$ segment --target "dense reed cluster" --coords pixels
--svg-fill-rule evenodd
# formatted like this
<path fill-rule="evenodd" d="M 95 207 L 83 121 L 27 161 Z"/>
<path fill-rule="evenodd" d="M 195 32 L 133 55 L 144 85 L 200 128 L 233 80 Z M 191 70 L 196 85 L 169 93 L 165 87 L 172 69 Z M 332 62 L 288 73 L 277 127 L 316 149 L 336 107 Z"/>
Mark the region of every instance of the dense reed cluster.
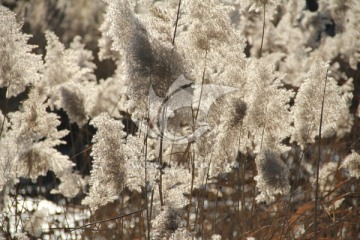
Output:
<path fill-rule="evenodd" d="M 96 0 L 88 1 L 52 0 L 46 1 L 0 0 L 0 239 L 208 239 L 358 239 L 360 230 L 360 154 L 360 2 L 355 0 L 344 1 L 328 0 L 160 0 Z"/>

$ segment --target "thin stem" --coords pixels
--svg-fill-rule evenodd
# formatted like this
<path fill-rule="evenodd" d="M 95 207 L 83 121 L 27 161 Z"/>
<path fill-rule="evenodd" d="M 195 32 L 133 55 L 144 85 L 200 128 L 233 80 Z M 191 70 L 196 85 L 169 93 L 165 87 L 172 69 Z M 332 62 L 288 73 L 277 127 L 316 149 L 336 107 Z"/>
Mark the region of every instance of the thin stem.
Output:
<path fill-rule="evenodd" d="M 179 17 L 180 12 L 181 0 L 179 0 L 178 8 L 177 13 L 175 24 L 175 27 L 173 36 L 172 45 L 175 45 L 175 41 L 177 29 Z"/>
<path fill-rule="evenodd" d="M 242 162 L 242 157 L 240 149 L 241 137 L 241 129 L 240 131 L 240 135 L 238 140 L 237 159 L 238 168 L 237 169 L 238 193 L 238 201 L 237 205 L 238 209 L 238 233 L 241 233 L 243 229 L 241 227 L 241 211 L 245 210 L 243 209 L 241 209 L 240 204 L 242 195 L 244 195 L 244 192 L 241 192 L 240 187 L 244 185 L 244 180 L 242 183 L 240 178 L 240 174 L 241 168 L 240 170 L 240 165 Z"/>
<path fill-rule="evenodd" d="M 71 153 L 71 157 L 69 158 L 73 158 L 74 155 L 76 155 L 76 150 L 75 145 L 76 145 L 74 137 L 74 135 L 71 124 L 72 123 L 68 122 L 68 126 L 70 131 L 71 147 L 72 151 Z"/>
<path fill-rule="evenodd" d="M 284 239 L 283 238 L 283 236 L 285 229 L 286 226 L 288 237 L 290 237 L 290 232 L 288 229 L 289 229 L 288 221 L 288 217 L 289 211 L 288 206 L 290 205 L 290 201 L 288 201 L 285 197 L 284 202 L 284 206 L 285 212 L 284 221 L 281 227 L 280 240 Z M 288 238 L 290 239 L 292 238 Z"/>
<path fill-rule="evenodd" d="M 113 107 L 111 111 L 110 112 L 111 115 L 113 115 L 113 113 L 114 113 L 117 108 L 118 110 L 118 105 L 120 101 L 123 96 L 124 95 L 119 95 L 116 102 Z"/>
<path fill-rule="evenodd" d="M 0 134 L 0 138 L 4 129 L 6 118 L 6 116 L 8 108 L 8 98 L 6 98 L 5 109 L 3 116 L 3 120 L 1 125 Z"/>
<path fill-rule="evenodd" d="M 262 150 L 263 142 L 265 127 L 265 123 L 262 130 L 261 142 L 260 146 L 260 150 Z"/>
<path fill-rule="evenodd" d="M 8 101 L 9 101 L 7 96 L 5 96 L 6 100 L 5 105 L 5 110 L 3 114 L 4 115 L 2 124 L 1 125 L 0 134 L 0 138 L 4 129 L 6 119 L 6 115 L 8 111 Z M 10 89 L 11 85 L 11 81 L 7 87 L 7 89 Z"/>
<path fill-rule="evenodd" d="M 120 219 L 121 225 L 121 232 L 120 237 L 123 238 L 124 234 L 124 222 L 123 218 Z M 121 208 L 123 211 L 124 207 L 124 197 L 121 197 Z"/>
<path fill-rule="evenodd" d="M 207 51 L 205 51 L 205 56 L 204 65 L 202 77 L 202 82 L 200 92 L 199 100 L 197 109 L 195 117 L 195 122 L 197 119 L 198 115 L 201 102 L 202 97 L 203 87 L 205 79 L 205 75 L 207 62 Z"/>
<path fill-rule="evenodd" d="M 319 237 L 317 236 L 318 232 L 317 230 L 318 228 L 318 208 L 319 188 L 319 172 L 321 157 L 321 143 L 322 135 L 321 137 L 322 126 L 323 114 L 325 97 L 326 89 L 327 82 L 328 70 L 326 72 L 324 90 L 322 100 L 321 109 L 320 120 L 319 133 L 319 137 L 318 156 L 316 170 L 316 183 L 315 198 L 315 202 L 314 221 L 314 238 L 315 240 Z"/>
<path fill-rule="evenodd" d="M 90 226 L 95 225 L 102 223 L 119 219 L 121 219 L 128 216 L 138 213 L 139 213 L 145 210 L 145 208 L 143 208 L 132 212 L 115 217 L 103 220 L 93 222 L 86 224 L 82 226 L 76 227 L 70 228 L 72 227 L 66 228 L 57 227 L 53 228 L 48 228 L 51 230 L 55 229 L 70 230 L 70 231 L 80 229 L 84 229 Z"/>
<path fill-rule="evenodd" d="M 205 75 L 207 62 L 207 51 L 205 51 L 204 68 L 203 67 L 202 82 L 200 92 L 199 100 L 195 115 L 194 114 L 194 110 L 192 107 L 192 121 L 193 125 L 192 127 L 194 132 L 195 130 L 195 123 L 197 119 L 201 102 L 201 98 L 205 79 Z M 192 203 L 193 192 L 195 173 L 195 163 L 194 165 L 195 159 L 195 154 L 193 153 L 191 160 L 191 177 L 192 175 L 191 182 L 190 200 L 189 204 L 188 213 L 187 226 L 190 231 L 190 214 Z M 189 149 L 192 143 L 189 143 L 188 145 Z M 194 228 L 196 227 L 196 221 L 195 219 Z M 197 216 L 197 210 L 196 212 L 196 218 Z"/>
<path fill-rule="evenodd" d="M 151 221 L 152 218 L 152 213 L 153 203 L 154 193 L 154 189 L 152 189 L 150 203 L 150 212 L 149 217 Z"/>
<path fill-rule="evenodd" d="M 246 199 L 245 192 L 245 182 L 246 178 L 245 176 L 245 172 L 247 157 L 247 151 L 245 151 L 245 155 L 243 160 L 241 161 L 242 163 L 241 179 L 242 183 L 241 192 L 241 206 L 244 220 L 245 219 L 247 219 L 247 213 L 245 205 L 245 197 Z M 247 221 L 242 221 L 243 223 L 243 229 L 242 234 L 247 229 L 247 225 L 248 227 Z M 248 142 L 248 138 L 246 138 L 245 145 L 246 146 Z M 241 155 L 241 152 L 240 153 Z"/>
<path fill-rule="evenodd" d="M 218 204 L 219 188 L 218 184 L 216 182 L 216 191 L 215 206 L 214 213 L 213 226 L 212 230 L 214 234 L 215 233 L 217 229 L 217 216 Z"/>
<path fill-rule="evenodd" d="M 208 182 L 210 169 L 212 161 L 212 155 L 211 153 L 210 158 L 209 165 L 206 172 L 205 179 L 204 189 L 201 194 L 202 195 L 201 210 L 201 227 L 202 239 L 204 239 L 204 215 L 205 217 L 204 211 L 205 193 L 206 193 Z"/>
<path fill-rule="evenodd" d="M 195 168 L 193 156 L 192 155 L 190 159 L 191 163 L 191 184 L 190 195 L 189 204 L 187 220 L 187 227 L 189 231 L 190 229 L 190 216 L 192 204 L 193 190 L 194 184 L 195 172 Z"/>
<path fill-rule="evenodd" d="M 150 216 L 149 210 L 148 195 L 147 183 L 148 179 L 147 172 L 147 156 L 148 138 L 148 130 L 149 132 L 148 125 L 147 125 L 146 129 L 146 133 L 144 143 L 145 146 L 144 153 L 145 178 L 145 200 L 146 208 L 147 234 L 147 238 L 150 240 L 150 226 L 151 228 L 150 221 L 151 221 Z M 147 117 L 148 120 L 149 118 L 149 111 L 150 107 L 148 106 Z M 150 101 L 148 101 L 148 103 L 150 106 Z"/>
<path fill-rule="evenodd" d="M 262 54 L 263 42 L 264 38 L 265 26 L 265 11 L 266 13 L 265 9 L 266 11 L 265 6 L 267 5 L 263 4 L 263 23 L 262 34 L 261 43 L 259 56 L 261 59 Z"/>
<path fill-rule="evenodd" d="M 160 171 L 159 188 L 159 194 L 161 206 L 164 206 L 164 204 L 162 192 L 162 177 L 163 159 L 163 138 L 164 134 L 165 122 L 166 107 L 164 105 L 163 109 L 162 122 L 161 126 L 162 126 L 160 139 L 159 156 Z"/>

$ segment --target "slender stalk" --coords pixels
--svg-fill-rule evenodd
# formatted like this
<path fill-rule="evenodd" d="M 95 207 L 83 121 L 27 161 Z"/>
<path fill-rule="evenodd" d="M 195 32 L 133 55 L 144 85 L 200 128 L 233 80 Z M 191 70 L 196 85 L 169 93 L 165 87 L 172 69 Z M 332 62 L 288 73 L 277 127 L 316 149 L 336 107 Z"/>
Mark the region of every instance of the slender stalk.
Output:
<path fill-rule="evenodd" d="M 115 111 L 116 110 L 118 109 L 118 105 L 120 101 L 123 96 L 121 95 L 119 95 L 116 102 L 113 106 L 112 111 L 111 109 L 110 113 L 112 116 Z"/>
<path fill-rule="evenodd" d="M 74 137 L 74 132 L 73 134 L 72 126 L 70 122 L 68 122 L 68 126 L 70 131 L 71 147 L 72 152 L 71 153 L 71 157 L 69 158 L 73 158 L 74 155 L 76 155 L 76 150 L 75 145 L 76 145 Z"/>
<path fill-rule="evenodd" d="M 242 183 L 240 178 L 240 174 L 241 168 L 240 170 L 240 165 L 242 162 L 242 158 L 240 149 L 241 137 L 241 129 L 240 131 L 240 135 L 238 140 L 237 159 L 238 168 L 237 169 L 238 193 L 238 201 L 237 205 L 238 209 L 238 233 L 241 233 L 243 229 L 241 227 L 241 211 L 245 210 L 243 209 L 241 209 L 240 204 L 242 195 L 244 195 L 244 192 L 241 192 L 240 187 L 244 185 L 244 180 Z"/>
<path fill-rule="evenodd" d="M 262 54 L 263 42 L 264 38 L 265 26 L 265 14 L 266 10 L 265 8 L 266 4 L 263 4 L 263 22 L 262 35 L 260 49 L 259 57 L 261 58 Z"/>
<path fill-rule="evenodd" d="M 195 156 L 192 156 L 190 162 L 191 160 L 191 186 L 190 195 L 189 204 L 187 220 L 187 227 L 189 231 L 190 229 L 190 216 L 192 204 L 193 190 L 194 185 L 195 171 L 194 159 L 192 158 Z"/>
<path fill-rule="evenodd" d="M 199 100 L 198 105 L 195 117 L 195 122 L 196 122 L 198 115 L 201 102 L 202 97 L 203 87 L 205 79 L 205 75 L 207 63 L 207 53 L 209 52 L 205 51 L 205 56 L 204 65 L 202 77 L 202 81 L 201 86 Z"/>
<path fill-rule="evenodd" d="M 265 127 L 265 123 L 262 130 L 261 142 L 260 146 L 260 150 L 262 150 L 263 142 Z"/>
<path fill-rule="evenodd" d="M 151 221 L 152 217 L 152 213 L 153 203 L 154 193 L 154 189 L 152 189 L 150 203 L 150 211 L 149 218 Z"/>
<path fill-rule="evenodd" d="M 164 204 L 162 190 L 162 177 L 163 159 L 163 140 L 164 134 L 165 120 L 166 108 L 164 105 L 163 110 L 161 128 L 162 128 L 161 131 L 160 141 L 159 154 L 160 173 L 159 184 L 159 193 L 161 206 L 164 206 Z"/>
<path fill-rule="evenodd" d="M 145 196 L 146 212 L 147 230 L 147 239 L 150 240 L 150 229 L 151 227 L 150 222 L 151 220 L 149 211 L 148 194 L 147 183 L 148 179 L 147 172 L 147 156 L 148 138 L 148 130 L 149 132 L 148 125 L 146 127 L 146 133 L 144 141 L 144 148 L 145 146 L 144 153 L 144 164 L 145 170 L 144 168 L 145 174 Z M 148 105 L 147 118 L 148 120 L 149 118 L 149 111 L 150 107 Z M 150 106 L 150 102 L 148 99 L 148 103 Z"/>
<path fill-rule="evenodd" d="M 199 201 L 197 197 L 196 201 L 197 199 L 196 203 L 197 203 L 195 211 L 195 215 L 194 226 L 193 231 L 196 232 L 197 228 L 198 217 L 200 205 L 201 204 L 200 199 Z M 198 224 L 199 226 L 200 229 L 200 224 Z"/>
<path fill-rule="evenodd" d="M 175 41 L 177 29 L 179 17 L 180 12 L 181 0 L 179 0 L 178 8 L 177 13 L 175 24 L 175 27 L 173 36 L 172 45 L 175 45 Z"/>
<path fill-rule="evenodd" d="M 212 161 L 212 153 L 210 157 L 209 166 L 207 168 L 205 178 L 204 190 L 202 191 L 201 208 L 200 215 L 201 213 L 201 227 L 202 239 L 204 239 L 204 216 L 205 216 L 204 212 L 204 208 L 205 196 L 208 184 L 209 174 Z"/>
<path fill-rule="evenodd" d="M 194 109 L 192 109 L 192 121 L 193 125 L 192 127 L 194 132 L 195 130 L 195 125 L 198 115 L 201 102 L 203 87 L 205 79 L 205 75 L 207 62 L 207 51 L 205 51 L 205 56 L 203 72 L 202 77 L 202 82 L 200 92 L 199 100 L 195 115 L 194 114 Z M 193 153 L 191 161 L 191 176 L 192 174 L 191 183 L 190 199 L 189 203 L 188 214 L 187 225 L 189 231 L 190 229 L 189 230 L 190 225 L 190 214 L 192 203 L 193 189 L 195 174 L 195 163 L 194 165 L 195 159 L 195 154 Z M 189 142 L 188 147 L 190 147 L 192 143 L 190 143 Z M 195 219 L 194 227 L 195 229 L 196 221 L 196 220 Z M 197 210 L 196 212 L 196 218 L 197 216 Z"/>
<path fill-rule="evenodd" d="M 120 219 L 121 225 L 120 237 L 123 238 L 124 236 L 124 219 L 122 218 Z M 121 208 L 123 212 L 124 209 L 124 196 L 122 196 L 121 199 Z"/>
<path fill-rule="evenodd" d="M 145 210 L 145 208 L 143 208 L 132 212 L 115 217 L 103 220 L 93 222 L 86 224 L 82 226 L 76 227 L 70 228 L 72 227 L 66 228 L 56 228 L 58 227 L 52 228 L 48 228 L 51 230 L 58 229 L 67 230 L 71 231 L 79 229 L 87 229 L 87 227 L 94 225 L 101 224 L 99 223 L 104 223 L 109 221 L 113 221 L 119 219 L 121 219 L 128 216 L 139 213 Z"/>
<path fill-rule="evenodd" d="M 4 115 L 3 117 L 3 121 L 1 125 L 0 134 L 0 138 L 4 129 L 6 117 L 7 111 L 8 113 L 8 97 L 4 97 L 6 98 L 5 107 L 5 109 L 3 115 Z M 11 85 L 11 81 L 8 86 L 8 90 L 9 89 Z"/>
<path fill-rule="evenodd" d="M 315 202 L 314 221 L 314 239 L 316 240 L 318 237 L 318 230 L 317 232 L 318 226 L 318 210 L 319 186 L 319 172 L 321 157 L 321 145 L 322 135 L 321 137 L 322 126 L 323 114 L 325 97 L 326 89 L 327 82 L 328 70 L 326 72 L 324 90 L 322 99 L 321 110 L 320 118 L 319 135 L 319 140 L 318 153 L 318 157 L 316 165 L 316 181 L 315 198 Z"/>
<path fill-rule="evenodd" d="M 243 219 L 246 219 L 247 215 L 246 209 L 245 206 L 245 170 L 246 164 L 245 166 L 246 159 L 246 155 L 245 158 L 241 161 L 242 165 L 241 174 L 241 180 L 242 184 L 241 189 L 241 207 L 243 215 Z M 243 231 L 241 232 L 244 233 L 247 227 L 246 221 L 241 221 Z"/>
<path fill-rule="evenodd" d="M 252 203 L 250 211 L 250 217 L 248 222 L 247 220 L 248 224 L 248 225 L 251 231 L 253 228 L 253 219 L 255 212 L 255 208 L 256 202 L 255 197 L 257 194 L 256 188 L 256 184 L 254 184 L 253 187 L 253 196 Z M 250 136 L 250 132 L 248 132 L 248 137 Z"/>
<path fill-rule="evenodd" d="M 243 215 L 243 219 L 247 219 L 247 213 L 245 205 L 245 197 L 246 199 L 245 192 L 245 182 L 246 178 L 245 176 L 247 156 L 247 152 L 245 150 L 245 155 L 241 162 L 242 164 L 241 179 L 242 185 L 241 190 L 242 188 L 241 201 L 241 206 Z M 242 221 L 242 225 L 243 231 L 244 233 L 246 231 L 248 224 L 247 226 L 247 221 Z M 247 144 L 248 138 L 246 138 L 245 143 L 245 147 Z"/>
<path fill-rule="evenodd" d="M 5 109 L 3 116 L 3 120 L 1 125 L 0 134 L 0 138 L 4 129 L 6 118 L 6 116 L 8 108 L 8 98 L 6 98 Z"/>
<path fill-rule="evenodd" d="M 18 229 L 18 227 L 20 223 L 21 217 L 19 220 L 18 218 L 19 214 L 20 216 L 18 206 L 19 205 L 18 200 L 18 188 L 16 185 L 15 190 L 15 194 L 14 198 L 15 202 L 15 224 L 16 228 L 14 229 Z M 32 226 L 31 226 L 32 228 L 34 227 Z"/>
<path fill-rule="evenodd" d="M 217 231 L 217 216 L 218 204 L 219 188 L 218 184 L 216 182 L 216 194 L 215 205 L 214 214 L 213 225 L 213 229 L 212 227 L 213 235 L 216 231 L 217 233 L 216 229 Z"/>
<path fill-rule="evenodd" d="M 284 239 L 283 238 L 283 235 L 285 230 L 285 226 L 288 230 L 288 207 L 289 205 L 287 199 L 284 199 L 284 206 L 285 214 L 283 223 L 281 227 L 280 236 L 280 240 Z M 289 230 L 287 231 L 288 235 L 290 235 Z"/>

